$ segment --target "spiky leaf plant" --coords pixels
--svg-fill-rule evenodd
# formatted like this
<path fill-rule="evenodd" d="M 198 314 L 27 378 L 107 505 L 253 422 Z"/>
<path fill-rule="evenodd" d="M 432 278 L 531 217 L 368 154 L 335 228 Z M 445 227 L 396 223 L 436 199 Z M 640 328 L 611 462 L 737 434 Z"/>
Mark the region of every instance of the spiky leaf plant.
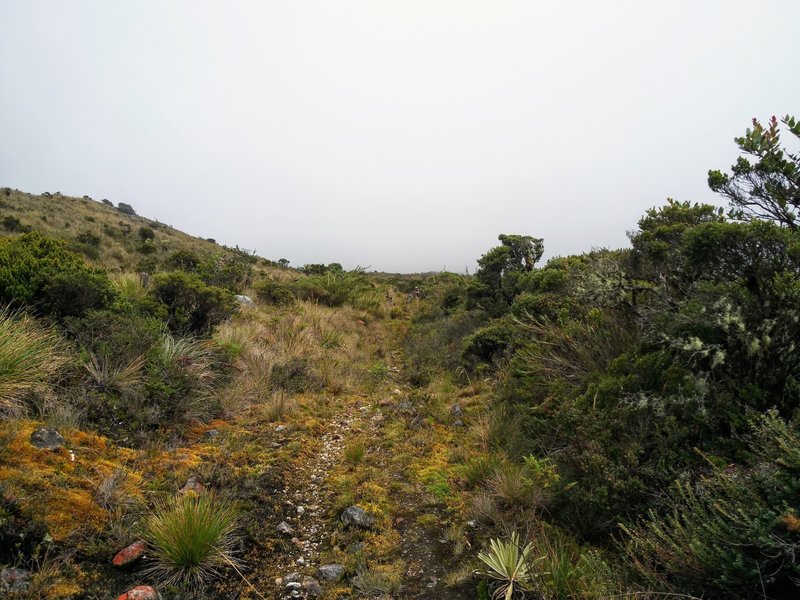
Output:
<path fill-rule="evenodd" d="M 151 548 L 152 566 L 146 571 L 165 585 L 184 583 L 192 585 L 201 585 L 220 575 L 224 568 L 237 562 L 231 554 L 234 546 L 237 514 L 233 505 L 211 494 L 190 494 L 172 498 L 155 510 L 149 517 L 146 524 L 145 538 Z"/>
<path fill-rule="evenodd" d="M 494 580 L 499 583 L 492 596 L 494 600 L 501 598 L 508 600 L 513 598 L 515 591 L 530 591 L 535 576 L 532 570 L 533 563 L 528 558 L 534 546 L 530 543 L 520 550 L 519 536 L 515 531 L 508 542 L 497 539 L 490 540 L 490 552 L 479 552 L 478 557 L 487 567 L 481 574 Z"/>

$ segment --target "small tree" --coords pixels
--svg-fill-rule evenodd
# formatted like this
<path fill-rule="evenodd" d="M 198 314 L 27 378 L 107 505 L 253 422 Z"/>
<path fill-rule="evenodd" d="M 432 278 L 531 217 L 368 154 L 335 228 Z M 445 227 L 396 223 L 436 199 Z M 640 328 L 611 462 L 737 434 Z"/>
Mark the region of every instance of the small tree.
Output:
<path fill-rule="evenodd" d="M 734 139 L 745 156 L 740 156 L 731 169 L 731 176 L 716 169 L 709 171 L 708 182 L 711 189 L 727 197 L 731 203 L 731 216 L 742 220 L 761 219 L 771 220 L 796 230 L 800 213 L 800 155 L 789 152 L 781 145 L 779 123 L 773 115 L 766 128 L 754 117 L 752 129 L 748 128 L 744 136 Z M 781 121 L 793 136 L 800 140 L 800 123 L 793 117 L 787 115 Z M 755 158 L 752 162 L 747 156 Z"/>

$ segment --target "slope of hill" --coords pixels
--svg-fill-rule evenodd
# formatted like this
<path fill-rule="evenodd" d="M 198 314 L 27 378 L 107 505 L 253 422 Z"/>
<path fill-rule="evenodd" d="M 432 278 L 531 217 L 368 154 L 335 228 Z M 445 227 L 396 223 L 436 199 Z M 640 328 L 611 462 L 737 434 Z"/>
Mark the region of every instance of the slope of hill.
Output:
<path fill-rule="evenodd" d="M 0 236 L 32 231 L 67 240 L 72 248 L 81 253 L 90 261 L 114 272 L 152 272 L 170 267 L 168 260 L 180 251 L 204 257 L 215 255 L 231 255 L 237 250 L 218 245 L 215 241 L 194 237 L 165 224 L 125 212 L 108 201 L 96 201 L 86 197 L 80 198 L 48 193 L 35 195 L 8 188 L 0 188 Z M 269 262 L 261 260 L 261 266 L 268 266 Z"/>

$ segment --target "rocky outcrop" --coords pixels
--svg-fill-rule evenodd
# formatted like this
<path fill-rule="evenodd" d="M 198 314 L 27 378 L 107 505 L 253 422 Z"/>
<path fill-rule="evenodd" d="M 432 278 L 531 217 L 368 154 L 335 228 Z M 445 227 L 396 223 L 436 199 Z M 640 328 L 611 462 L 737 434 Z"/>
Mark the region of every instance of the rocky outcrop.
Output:
<path fill-rule="evenodd" d="M 31 433 L 30 442 L 35 448 L 50 450 L 56 450 L 63 447 L 66 443 L 64 438 L 55 430 L 47 427 L 42 426 L 37 428 Z"/>
<path fill-rule="evenodd" d="M 341 513 L 340 518 L 341 522 L 347 527 L 353 527 L 363 529 L 370 529 L 375 523 L 375 517 L 371 515 L 358 506 L 353 505 L 348 507 Z"/>

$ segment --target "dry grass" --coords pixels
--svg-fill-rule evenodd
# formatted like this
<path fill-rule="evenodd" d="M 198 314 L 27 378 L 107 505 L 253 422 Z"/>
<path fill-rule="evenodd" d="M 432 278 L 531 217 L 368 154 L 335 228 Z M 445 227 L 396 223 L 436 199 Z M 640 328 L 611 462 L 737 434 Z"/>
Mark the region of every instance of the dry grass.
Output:
<path fill-rule="evenodd" d="M 26 393 L 44 386 L 59 370 L 64 364 L 66 360 L 61 351 L 61 343 L 56 334 L 40 325 L 25 313 L 15 313 L 6 307 L 0 309 L 0 410 L 7 411 L 19 408 L 21 400 Z"/>

